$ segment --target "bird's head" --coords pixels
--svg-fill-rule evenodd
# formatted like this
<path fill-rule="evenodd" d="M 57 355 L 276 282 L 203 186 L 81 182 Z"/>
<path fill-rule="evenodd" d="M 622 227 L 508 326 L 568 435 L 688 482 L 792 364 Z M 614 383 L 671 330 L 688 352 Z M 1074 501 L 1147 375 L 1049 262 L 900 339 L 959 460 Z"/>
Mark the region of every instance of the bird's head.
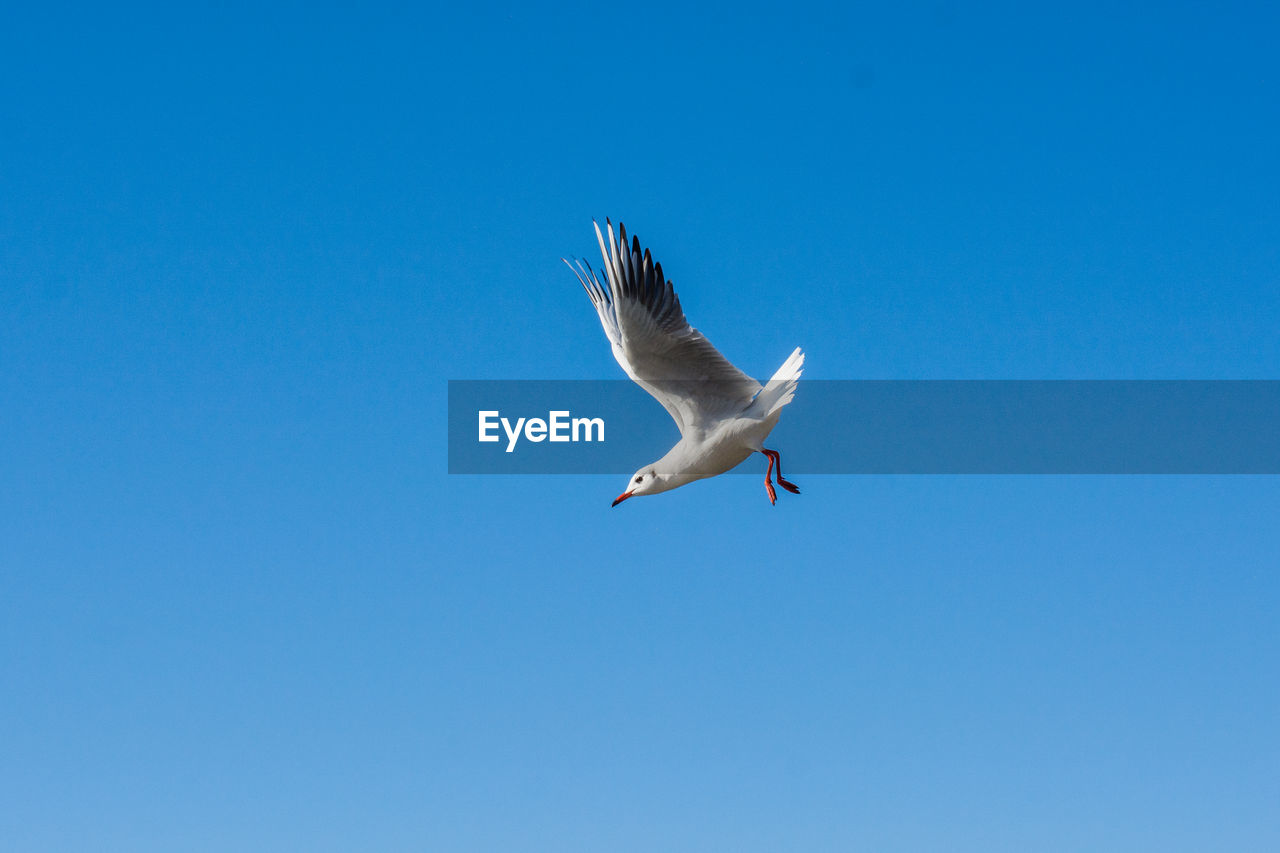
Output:
<path fill-rule="evenodd" d="M 614 500 L 612 506 L 616 506 L 623 501 L 631 497 L 658 493 L 674 488 L 673 484 L 668 483 L 667 478 L 656 470 L 654 464 L 638 470 L 628 481 L 627 490 Z"/>

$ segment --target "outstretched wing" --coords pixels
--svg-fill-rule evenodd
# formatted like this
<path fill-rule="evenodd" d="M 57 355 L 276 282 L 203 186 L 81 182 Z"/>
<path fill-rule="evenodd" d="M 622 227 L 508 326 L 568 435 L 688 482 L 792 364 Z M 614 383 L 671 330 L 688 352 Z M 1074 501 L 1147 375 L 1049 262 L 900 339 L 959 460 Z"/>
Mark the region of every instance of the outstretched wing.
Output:
<path fill-rule="evenodd" d="M 589 264 L 580 261 L 570 264 L 593 303 L 616 358 L 627 375 L 659 401 L 673 417 L 683 435 L 704 431 L 723 417 L 743 411 L 763 386 L 731 364 L 705 337 L 687 322 L 671 282 L 665 279 L 661 268 L 633 235 L 632 247 L 627 247 L 625 227 L 620 223 L 620 240 L 615 240 L 611 223 L 607 220 L 608 244 L 596 223 L 595 228 L 607 278 L 603 285 Z"/>

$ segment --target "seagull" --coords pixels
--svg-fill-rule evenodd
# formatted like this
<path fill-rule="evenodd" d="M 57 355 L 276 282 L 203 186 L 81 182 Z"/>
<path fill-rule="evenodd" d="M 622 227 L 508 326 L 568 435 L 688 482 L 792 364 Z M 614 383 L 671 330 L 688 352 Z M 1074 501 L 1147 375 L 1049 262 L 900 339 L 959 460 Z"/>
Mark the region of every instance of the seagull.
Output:
<path fill-rule="evenodd" d="M 673 286 L 634 235 L 628 250 L 625 226 L 620 222 L 618 240 L 607 218 L 607 240 L 593 221 L 605 272 L 604 284 L 588 263 L 564 259 L 590 297 L 616 359 L 627 375 L 667 409 L 678 426 L 682 438 L 659 460 L 638 470 L 611 506 L 635 496 L 656 494 L 729 471 L 757 451 L 769 459 L 764 485 L 771 504 L 777 503 L 771 476 L 776 467 L 778 486 L 798 495 L 800 490 L 782 476 L 780 454 L 762 444 L 777 423 L 783 407 L 792 401 L 805 357 L 798 346 L 764 387 L 736 367 L 687 321 Z"/>

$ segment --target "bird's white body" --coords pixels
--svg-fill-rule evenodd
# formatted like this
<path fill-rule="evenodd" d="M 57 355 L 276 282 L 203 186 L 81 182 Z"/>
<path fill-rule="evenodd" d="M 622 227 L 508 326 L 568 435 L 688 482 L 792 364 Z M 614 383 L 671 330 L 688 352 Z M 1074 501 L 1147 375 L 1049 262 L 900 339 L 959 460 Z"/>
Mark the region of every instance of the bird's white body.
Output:
<path fill-rule="evenodd" d="M 594 304 L 615 356 L 622 369 L 666 408 L 680 429 L 682 438 L 663 458 L 633 474 L 629 487 L 613 504 L 635 495 L 654 494 L 726 472 L 757 451 L 770 456 L 769 472 L 777 463 L 779 483 L 792 492 L 799 490 L 782 478 L 779 455 L 762 444 L 777 423 L 783 407 L 792 400 L 805 358 L 798 347 L 764 387 L 735 367 L 686 321 L 671 282 L 634 237 L 632 246 L 627 248 L 625 228 L 620 226 L 621 240 L 615 240 L 612 224 L 608 224 L 608 246 L 597 225 L 596 232 L 606 272 L 606 282 L 602 283 L 588 264 L 570 264 Z M 771 500 L 776 497 L 767 473 L 766 488 Z"/>
<path fill-rule="evenodd" d="M 719 420 L 709 429 L 692 429 L 685 433 L 666 455 L 651 466 L 660 473 L 666 473 L 669 488 L 725 473 L 735 467 L 756 452 L 763 452 L 763 443 L 779 421 L 782 407 L 789 399 L 779 403 L 774 395 L 763 401 L 760 395 L 748 402 L 740 414 Z M 798 378 L 802 357 L 797 349 L 794 357 L 796 364 L 794 375 Z M 770 382 L 781 386 L 787 384 L 776 377 Z"/>

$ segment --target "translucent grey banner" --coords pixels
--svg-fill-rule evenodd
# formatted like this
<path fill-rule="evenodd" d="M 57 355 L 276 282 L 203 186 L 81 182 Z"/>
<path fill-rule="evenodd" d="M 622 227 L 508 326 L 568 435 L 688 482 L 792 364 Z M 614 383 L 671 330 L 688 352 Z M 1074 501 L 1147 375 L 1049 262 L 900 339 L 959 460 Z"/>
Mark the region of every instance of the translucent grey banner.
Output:
<path fill-rule="evenodd" d="M 789 474 L 1280 474 L 1280 381 L 801 381 L 795 400 L 788 406 L 766 445 L 782 452 Z M 680 437 L 674 421 L 656 401 L 631 381 L 465 381 L 449 381 L 448 452 L 450 474 L 628 474 L 665 454 Z"/>

